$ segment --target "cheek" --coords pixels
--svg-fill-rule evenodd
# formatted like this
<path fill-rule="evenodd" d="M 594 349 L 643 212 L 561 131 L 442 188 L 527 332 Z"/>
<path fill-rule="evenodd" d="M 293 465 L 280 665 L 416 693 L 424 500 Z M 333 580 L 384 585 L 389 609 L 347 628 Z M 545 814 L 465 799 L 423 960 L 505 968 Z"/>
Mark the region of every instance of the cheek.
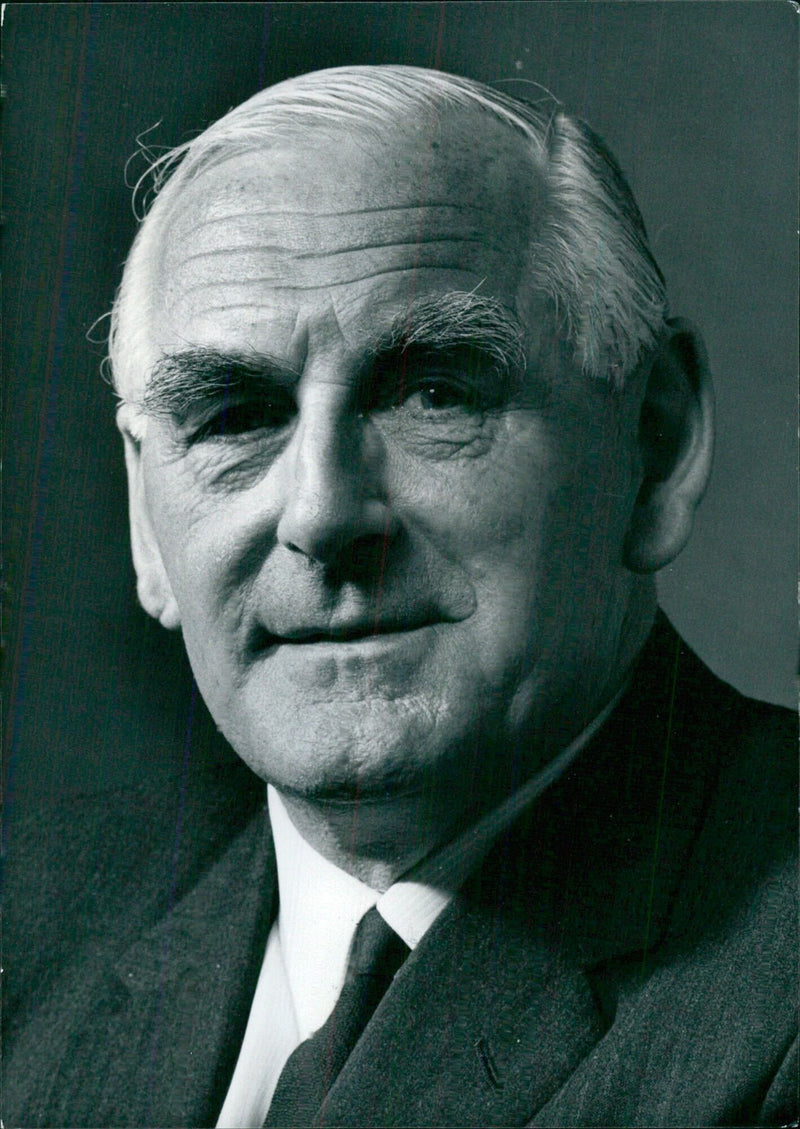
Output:
<path fill-rule="evenodd" d="M 145 489 L 152 528 L 171 587 L 179 606 L 185 635 L 191 634 L 193 624 L 211 604 L 216 572 L 215 562 L 221 557 L 215 542 L 224 534 L 223 514 L 210 513 L 192 478 L 173 461 L 153 455 L 144 461 Z"/>
<path fill-rule="evenodd" d="M 604 602 L 616 602 L 616 589 L 622 573 L 621 555 L 630 504 L 631 477 L 614 452 L 579 442 L 554 441 L 539 427 L 508 434 L 506 442 L 472 465 L 436 467 L 437 486 L 421 493 L 425 503 L 417 511 L 421 520 L 427 519 L 427 533 L 445 555 L 463 567 L 475 589 L 479 614 L 475 625 L 492 651 L 528 648 L 530 638 L 583 633 Z"/>
<path fill-rule="evenodd" d="M 548 517 L 556 504 L 559 484 L 554 473 L 555 462 L 542 435 L 516 437 L 512 432 L 483 457 L 407 468 L 403 486 L 414 502 L 408 506 L 409 520 L 424 543 L 433 547 L 440 577 L 447 575 L 469 592 L 474 610 L 459 633 L 459 653 L 451 657 L 455 667 L 468 664 L 484 689 L 506 695 L 528 660 L 536 661 L 530 641 L 538 635 L 540 593 L 549 583 Z"/>
<path fill-rule="evenodd" d="M 392 456 L 387 464 L 398 505 L 407 512 L 409 521 L 424 530 L 425 537 L 440 548 L 444 556 L 483 571 L 491 560 L 500 560 L 516 545 L 534 543 L 548 502 L 554 461 L 545 429 L 535 423 L 522 427 L 513 419 L 504 419 L 485 442 L 463 449 L 451 458 L 432 460 L 415 458 L 405 453 Z"/>

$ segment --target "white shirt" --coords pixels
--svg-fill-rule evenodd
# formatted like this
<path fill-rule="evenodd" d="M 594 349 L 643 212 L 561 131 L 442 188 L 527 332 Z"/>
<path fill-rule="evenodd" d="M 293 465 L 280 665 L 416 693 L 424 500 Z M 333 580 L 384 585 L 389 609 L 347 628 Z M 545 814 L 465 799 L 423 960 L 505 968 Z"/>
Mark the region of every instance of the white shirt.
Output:
<path fill-rule="evenodd" d="M 521 788 L 451 842 L 423 860 L 381 894 L 327 860 L 304 840 L 290 819 L 276 790 L 268 788 L 269 811 L 276 852 L 280 906 L 278 918 L 271 930 L 239 1057 L 217 1125 L 218 1129 L 258 1129 L 263 1125 L 280 1073 L 293 1050 L 328 1020 L 343 986 L 349 950 L 358 922 L 373 905 L 412 951 L 501 832 L 515 820 L 563 771 L 603 724 L 622 695 L 622 690 L 572 743 Z"/>

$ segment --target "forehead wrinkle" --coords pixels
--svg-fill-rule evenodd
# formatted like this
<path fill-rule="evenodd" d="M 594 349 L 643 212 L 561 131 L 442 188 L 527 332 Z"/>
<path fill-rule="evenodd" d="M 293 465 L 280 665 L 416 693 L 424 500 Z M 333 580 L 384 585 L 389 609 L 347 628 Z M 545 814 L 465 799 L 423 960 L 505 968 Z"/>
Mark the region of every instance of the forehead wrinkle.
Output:
<path fill-rule="evenodd" d="M 411 240 L 394 240 L 378 241 L 372 240 L 364 243 L 336 249 L 326 249 L 322 251 L 312 251 L 293 253 L 293 257 L 300 259 L 308 259 L 322 255 L 326 257 L 336 255 L 389 248 L 403 249 L 442 243 L 450 245 L 461 243 L 476 244 L 490 248 L 502 254 L 504 249 L 479 235 L 451 234 L 424 237 L 421 236 Z"/>
<path fill-rule="evenodd" d="M 261 208 L 217 214 L 210 214 L 202 220 L 201 226 L 212 226 L 231 221 L 246 220 L 295 218 L 300 219 L 337 219 L 345 217 L 356 217 L 372 215 L 387 215 L 394 213 L 418 212 L 424 209 L 481 212 L 489 215 L 496 214 L 497 209 L 478 203 L 461 203 L 453 201 L 430 201 L 423 199 L 419 201 L 403 204 L 389 204 L 351 209 L 343 208 L 330 211 L 283 208 Z M 185 213 L 181 212 L 173 217 L 165 217 L 164 224 L 166 229 L 173 222 L 183 218 Z M 217 211 L 218 204 L 210 203 L 205 205 L 209 211 Z M 182 198 L 179 194 L 171 205 L 174 209 Z"/>
<path fill-rule="evenodd" d="M 280 282 L 279 292 L 301 292 L 326 291 L 345 286 L 350 286 L 359 282 L 388 275 L 412 274 L 421 270 L 430 269 L 440 270 L 463 274 L 471 278 L 475 273 L 461 264 L 418 264 L 407 267 L 396 267 L 370 272 L 339 281 L 316 284 L 291 284 Z M 267 303 L 263 300 L 252 302 L 234 302 L 221 305 L 203 303 L 203 311 L 208 312 L 220 310 L 243 309 L 266 309 Z M 277 278 L 271 281 L 281 281 Z"/>
<path fill-rule="evenodd" d="M 183 267 L 205 259 L 265 253 L 289 254 L 296 260 L 306 260 L 321 257 L 325 258 L 373 250 L 392 248 L 402 249 L 439 243 L 451 244 L 456 243 L 477 244 L 503 254 L 505 249 L 478 234 L 466 235 L 460 233 L 417 238 L 412 240 L 400 240 L 388 239 L 384 241 L 372 240 L 339 248 L 324 248 L 308 251 L 295 251 L 288 246 L 276 244 L 245 244 L 194 252 L 182 260 L 179 265 Z M 254 282 L 259 279 L 248 279 L 241 281 Z M 218 280 L 222 282 L 231 282 L 239 280 Z"/>
<path fill-rule="evenodd" d="M 495 239 L 505 231 L 510 217 L 502 215 L 502 209 L 475 208 L 470 205 L 435 208 L 424 202 L 409 209 L 368 209 L 373 221 L 366 225 L 356 223 L 354 228 L 347 226 L 345 213 L 323 214 L 310 212 L 302 215 L 285 212 L 269 213 L 250 212 L 221 215 L 202 214 L 195 220 L 191 207 L 163 230 L 164 255 L 167 259 L 180 257 L 181 251 L 196 255 L 260 249 L 276 253 L 283 251 L 299 257 L 313 256 L 321 245 L 329 244 L 337 250 L 351 238 L 355 249 L 363 245 L 381 247 L 418 243 L 428 240 L 477 240 L 496 246 Z M 364 218 L 355 213 L 349 213 L 351 219 Z M 495 222 L 487 222 L 486 217 L 493 217 Z M 227 246 L 216 245 L 227 240 Z"/>
<path fill-rule="evenodd" d="M 180 265 L 184 265 L 205 259 L 228 256 L 237 254 L 270 253 L 282 253 L 288 249 L 283 245 L 277 244 L 243 244 L 239 246 L 228 246 L 200 251 L 192 253 L 186 258 L 181 261 Z"/>
<path fill-rule="evenodd" d="M 181 293 L 187 296 L 198 292 L 211 291 L 225 287 L 235 287 L 243 292 L 255 287 L 272 286 L 281 291 L 301 289 L 324 289 L 328 286 L 338 286 L 356 283 L 383 274 L 401 274 L 410 270 L 438 269 L 468 272 L 472 269 L 463 259 L 457 264 L 435 260 L 425 261 L 415 254 L 414 260 L 406 265 L 398 263 L 377 271 L 360 272 L 344 278 L 335 278 L 318 283 L 288 283 L 286 272 L 279 269 L 268 274 L 226 277 L 200 278 L 196 281 L 181 286 Z M 339 258 L 348 254 L 349 249 L 331 253 L 323 252 L 296 257 L 305 260 Z M 418 244 L 402 244 L 404 250 L 417 251 L 418 247 L 440 242 L 431 240 Z M 197 258 L 190 258 L 180 264 L 179 271 L 190 271 Z M 448 250 L 452 250 L 452 240 L 441 241 Z M 491 247 L 497 254 L 502 255 L 501 248 Z M 481 240 L 469 241 L 485 247 Z M 368 248 L 359 248 L 362 254 Z"/>

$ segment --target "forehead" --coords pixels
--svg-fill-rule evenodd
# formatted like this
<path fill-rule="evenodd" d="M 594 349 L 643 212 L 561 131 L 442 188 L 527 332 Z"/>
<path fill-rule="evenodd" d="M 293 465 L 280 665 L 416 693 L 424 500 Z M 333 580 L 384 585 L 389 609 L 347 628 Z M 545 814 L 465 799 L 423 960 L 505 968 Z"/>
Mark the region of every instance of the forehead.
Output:
<path fill-rule="evenodd" d="M 380 137 L 341 128 L 311 129 L 264 149 L 235 155 L 202 172 L 172 200 L 159 237 L 153 329 L 158 346 L 169 351 L 182 345 L 259 349 L 280 339 L 285 352 L 308 347 L 309 334 L 324 343 L 332 335 L 356 351 L 368 325 L 375 332 L 415 299 L 437 293 L 474 290 L 499 299 L 524 318 L 531 229 L 543 207 L 543 185 L 521 137 L 486 116 L 451 112 L 439 118 L 401 122 Z"/>

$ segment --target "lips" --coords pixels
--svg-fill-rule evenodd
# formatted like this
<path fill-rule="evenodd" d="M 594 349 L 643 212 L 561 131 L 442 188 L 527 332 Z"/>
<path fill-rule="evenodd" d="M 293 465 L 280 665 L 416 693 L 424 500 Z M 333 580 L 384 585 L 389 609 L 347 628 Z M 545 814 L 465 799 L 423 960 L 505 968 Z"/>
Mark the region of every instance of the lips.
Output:
<path fill-rule="evenodd" d="M 377 623 L 373 620 L 360 620 L 322 626 L 313 624 L 294 626 L 279 633 L 271 632 L 261 625 L 256 628 L 251 642 L 253 650 L 260 651 L 282 645 L 310 645 L 320 643 L 341 643 L 363 641 L 394 634 L 407 633 L 429 626 L 438 621 L 438 617 L 427 616 L 383 621 Z"/>
<path fill-rule="evenodd" d="M 371 624 L 363 624 L 343 625 L 337 628 L 330 628 L 325 630 L 309 629 L 304 628 L 290 633 L 282 637 L 283 641 L 293 643 L 305 643 L 347 641 L 412 630 L 425 624 L 412 625 L 398 624 L 377 625 Z"/>

